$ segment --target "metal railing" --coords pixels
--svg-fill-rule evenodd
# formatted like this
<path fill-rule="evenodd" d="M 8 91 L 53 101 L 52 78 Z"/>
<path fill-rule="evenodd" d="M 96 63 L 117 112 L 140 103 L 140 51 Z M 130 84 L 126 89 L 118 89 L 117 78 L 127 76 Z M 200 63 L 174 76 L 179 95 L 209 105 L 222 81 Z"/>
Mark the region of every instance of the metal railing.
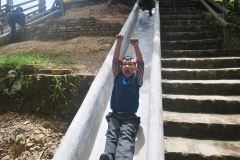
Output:
<path fill-rule="evenodd" d="M 21 6 L 34 2 L 38 1 L 38 4 L 35 4 L 29 7 L 24 9 L 23 12 L 24 12 L 28 11 L 32 9 L 36 9 L 26 14 L 25 15 L 27 16 L 38 13 L 42 13 L 42 12 L 46 11 L 46 9 L 45 0 L 28 0 L 28 1 L 15 5 L 11 6 L 11 8 L 15 8 Z M 1 11 L 5 11 L 6 7 L 6 3 L 5 5 L 1 6 Z M 6 19 L 6 15 L 5 17 L 0 18 L 0 20 L 2 20 Z"/>
<path fill-rule="evenodd" d="M 213 0 L 207 0 L 211 3 L 221 11 L 223 12 L 223 18 L 217 13 L 203 0 L 199 0 L 209 11 L 220 23 L 224 28 L 223 34 L 224 36 L 224 45 L 227 46 L 228 46 L 229 40 L 229 34 L 227 29 L 228 25 L 228 18 L 227 20 L 228 14 L 231 12 L 225 8 L 227 8 L 227 0 L 223 0 L 223 6 L 222 6 Z"/>

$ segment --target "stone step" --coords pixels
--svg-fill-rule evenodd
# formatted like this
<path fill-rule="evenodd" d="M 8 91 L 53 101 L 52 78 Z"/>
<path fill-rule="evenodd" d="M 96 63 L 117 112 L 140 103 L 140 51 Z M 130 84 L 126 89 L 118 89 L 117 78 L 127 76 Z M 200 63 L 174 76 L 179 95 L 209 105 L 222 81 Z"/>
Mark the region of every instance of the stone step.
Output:
<path fill-rule="evenodd" d="M 198 139 L 227 140 L 240 140 L 240 114 L 229 115 L 213 114 L 191 113 L 184 113 L 172 112 L 165 111 L 163 112 L 164 128 L 164 136 L 177 137 L 186 137 Z"/>
<path fill-rule="evenodd" d="M 162 93 L 165 94 L 169 94 L 188 95 L 230 95 L 234 96 L 240 95 L 240 80 L 162 80 Z"/>
<path fill-rule="evenodd" d="M 210 31 L 215 31 L 213 30 L 208 26 L 206 25 L 184 25 L 186 24 L 182 25 L 180 23 L 177 27 L 177 25 L 175 26 L 171 26 L 173 25 L 169 24 L 165 26 L 161 26 L 161 31 L 162 33 L 167 32 L 198 32 L 207 31 L 205 32 Z M 164 23 L 163 21 L 162 23 Z"/>
<path fill-rule="evenodd" d="M 198 69 L 209 69 L 226 68 L 239 68 L 240 66 L 240 57 L 220 57 L 215 58 L 209 57 L 211 58 L 161 58 L 162 68 L 179 68 Z"/>
<path fill-rule="evenodd" d="M 240 141 L 222 141 L 206 140 L 202 140 L 190 139 L 178 137 L 164 137 L 165 155 L 165 160 L 235 160 L 239 160 L 240 154 L 239 149 L 240 151 Z"/>
<path fill-rule="evenodd" d="M 194 4 L 197 2 L 193 1 L 181 1 L 183 0 L 179 1 L 180 0 L 176 1 L 176 4 L 182 4 L 184 6 L 185 5 L 186 6 L 188 4 Z M 161 6 L 165 4 L 172 4 L 172 1 L 170 0 L 166 0 L 162 1 L 159 1 L 159 5 Z"/>
<path fill-rule="evenodd" d="M 239 56 L 240 58 L 240 52 L 238 50 L 234 50 L 218 49 L 213 49 L 209 50 L 210 49 L 206 50 L 162 50 L 161 52 L 162 58 L 186 58 L 186 57 L 191 58 L 195 58 L 212 57 L 237 57 Z"/>
<path fill-rule="evenodd" d="M 162 79 L 181 80 L 205 80 L 212 79 L 210 80 L 219 79 L 240 79 L 240 68 L 230 68 L 212 69 L 187 69 L 169 68 L 162 68 L 162 73 L 161 71 L 162 77 Z"/>
<path fill-rule="evenodd" d="M 164 15 L 186 15 L 184 16 L 193 15 L 200 15 L 205 16 L 205 14 L 202 14 L 202 11 L 196 10 L 178 10 L 177 12 L 173 12 L 168 10 L 162 11 L 164 10 L 160 10 L 160 17 Z"/>
<path fill-rule="evenodd" d="M 200 95 L 178 95 L 164 94 L 162 95 L 163 105 L 163 110 L 168 111 L 175 112 L 196 113 L 203 113 L 222 114 L 240 114 L 240 96 L 220 96 Z"/>
<path fill-rule="evenodd" d="M 164 19 L 166 20 L 161 20 L 161 29 L 164 29 L 165 26 L 174 28 L 177 27 L 181 29 L 181 27 L 182 29 L 184 25 L 185 27 L 183 28 L 186 28 L 187 27 L 190 31 L 194 29 L 192 28 L 197 28 L 199 30 L 204 31 L 204 30 L 209 28 L 209 25 L 207 21 L 201 20 L 176 20 L 172 21 L 174 20 L 170 20 Z"/>
<path fill-rule="evenodd" d="M 190 40 L 172 41 L 161 41 L 161 48 L 164 50 L 172 49 L 173 50 L 183 50 L 200 49 L 218 49 L 222 48 L 222 40 L 218 39 L 205 39 L 201 40 Z"/>
<path fill-rule="evenodd" d="M 161 21 L 168 20 L 203 20 L 204 17 L 201 15 L 162 15 L 161 17 Z"/>
<path fill-rule="evenodd" d="M 185 10 L 194 11 L 196 10 L 196 5 L 187 6 L 181 5 L 182 6 L 177 5 L 177 12 L 180 11 L 187 11 Z M 173 9 L 173 5 L 171 4 L 169 5 L 160 5 L 159 8 L 160 6 L 160 11 L 172 11 L 173 13 L 172 7 Z"/>
<path fill-rule="evenodd" d="M 207 39 L 218 39 L 218 33 L 217 33 L 213 31 L 211 32 L 163 32 L 161 35 L 161 40 L 164 41 L 168 41 L 185 40 L 190 40 Z"/>

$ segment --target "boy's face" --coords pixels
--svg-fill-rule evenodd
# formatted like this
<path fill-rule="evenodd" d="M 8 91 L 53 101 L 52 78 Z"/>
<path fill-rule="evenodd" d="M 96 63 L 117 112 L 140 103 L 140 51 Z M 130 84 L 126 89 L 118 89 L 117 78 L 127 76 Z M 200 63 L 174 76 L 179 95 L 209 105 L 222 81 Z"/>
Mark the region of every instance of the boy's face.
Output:
<path fill-rule="evenodd" d="M 121 71 L 125 77 L 129 78 L 129 77 L 133 75 L 133 74 L 136 70 L 136 67 L 133 61 L 134 60 L 128 59 L 124 59 L 123 61 L 122 59 L 121 67 Z"/>

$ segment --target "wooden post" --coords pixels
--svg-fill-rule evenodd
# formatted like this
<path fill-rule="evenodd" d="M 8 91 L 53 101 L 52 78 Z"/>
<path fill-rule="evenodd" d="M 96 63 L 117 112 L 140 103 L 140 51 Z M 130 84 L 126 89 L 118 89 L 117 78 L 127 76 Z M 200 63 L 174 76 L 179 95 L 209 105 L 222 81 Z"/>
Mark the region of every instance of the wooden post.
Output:
<path fill-rule="evenodd" d="M 46 6 L 46 1 L 44 0 L 38 0 L 38 5 L 39 3 L 38 8 L 38 13 L 42 13 L 42 12 L 46 11 L 46 7 L 45 4 Z"/>
<path fill-rule="evenodd" d="M 59 0 L 61 3 L 62 15 L 63 17 L 65 14 L 64 5 L 63 0 Z"/>
<path fill-rule="evenodd" d="M 226 48 L 229 44 L 229 35 L 227 27 L 224 27 L 224 32 L 223 30 L 224 34 L 224 45 Z M 223 7 L 227 9 L 228 4 L 228 0 L 223 0 Z M 223 18 L 227 23 L 228 21 L 228 15 L 227 14 L 223 14 Z"/>

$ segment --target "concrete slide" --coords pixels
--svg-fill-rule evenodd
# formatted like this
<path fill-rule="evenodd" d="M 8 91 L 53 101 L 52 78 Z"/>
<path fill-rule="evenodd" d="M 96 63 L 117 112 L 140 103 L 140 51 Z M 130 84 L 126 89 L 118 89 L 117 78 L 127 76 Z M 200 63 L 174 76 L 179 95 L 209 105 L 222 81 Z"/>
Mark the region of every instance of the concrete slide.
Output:
<path fill-rule="evenodd" d="M 139 15 L 138 19 L 135 25 L 134 32 L 133 30 L 132 37 L 140 38 L 139 39 L 139 44 L 145 63 L 144 81 L 140 91 L 139 109 L 137 113 L 141 118 L 141 122 L 136 140 L 136 144 L 135 155 L 134 159 L 139 160 L 143 159 L 144 160 L 142 157 L 146 157 L 146 147 L 145 142 L 147 138 L 147 133 L 148 117 L 149 95 L 150 81 L 150 77 L 151 65 L 150 67 L 152 56 L 152 50 L 153 46 L 152 42 L 153 38 L 153 17 L 149 16 L 147 11 L 145 12 L 140 12 Z M 99 156 L 104 150 L 104 146 L 106 139 L 105 135 L 107 128 L 107 122 L 105 118 L 103 118 L 101 122 L 100 129 L 99 129 L 97 137 L 95 141 L 93 149 L 90 156 L 89 160 L 97 160 Z M 130 44 L 129 46 L 126 53 L 126 54 L 135 57 L 135 53 L 132 46 Z M 109 103 L 108 102 L 104 115 L 108 115 L 106 114 L 111 111 Z"/>
<path fill-rule="evenodd" d="M 136 56 L 133 47 L 129 43 L 129 38 L 134 37 L 139 39 L 139 44 L 145 63 L 144 81 L 140 91 L 140 105 L 137 113 L 141 118 L 141 122 L 137 136 L 136 141 L 134 160 L 159 160 L 164 159 L 160 156 L 163 152 L 163 144 L 161 133 L 163 136 L 161 114 L 161 86 L 159 90 L 160 79 L 155 86 L 151 86 L 152 80 L 151 79 L 151 75 L 157 76 L 161 79 L 160 72 L 160 60 L 159 55 L 160 51 L 159 20 L 158 4 L 156 1 L 156 10 L 152 12 L 154 13 L 153 16 L 149 16 L 148 11 L 140 11 L 136 3 L 134 7 L 121 31 L 124 36 L 121 51 L 121 58 L 127 55 Z M 115 43 L 114 44 L 103 65 L 91 86 L 80 108 L 72 122 L 59 147 L 54 156 L 53 160 L 98 160 L 101 153 L 103 152 L 106 139 L 105 135 L 107 128 L 107 122 L 105 117 L 110 110 L 109 104 L 111 92 L 113 85 L 113 77 L 111 67 Z M 154 68 L 155 71 L 153 73 L 152 64 L 157 64 Z M 150 103 L 150 99 L 154 101 L 154 103 Z M 151 144 L 147 142 L 151 140 Z M 156 95 L 155 97 L 150 94 Z"/>

